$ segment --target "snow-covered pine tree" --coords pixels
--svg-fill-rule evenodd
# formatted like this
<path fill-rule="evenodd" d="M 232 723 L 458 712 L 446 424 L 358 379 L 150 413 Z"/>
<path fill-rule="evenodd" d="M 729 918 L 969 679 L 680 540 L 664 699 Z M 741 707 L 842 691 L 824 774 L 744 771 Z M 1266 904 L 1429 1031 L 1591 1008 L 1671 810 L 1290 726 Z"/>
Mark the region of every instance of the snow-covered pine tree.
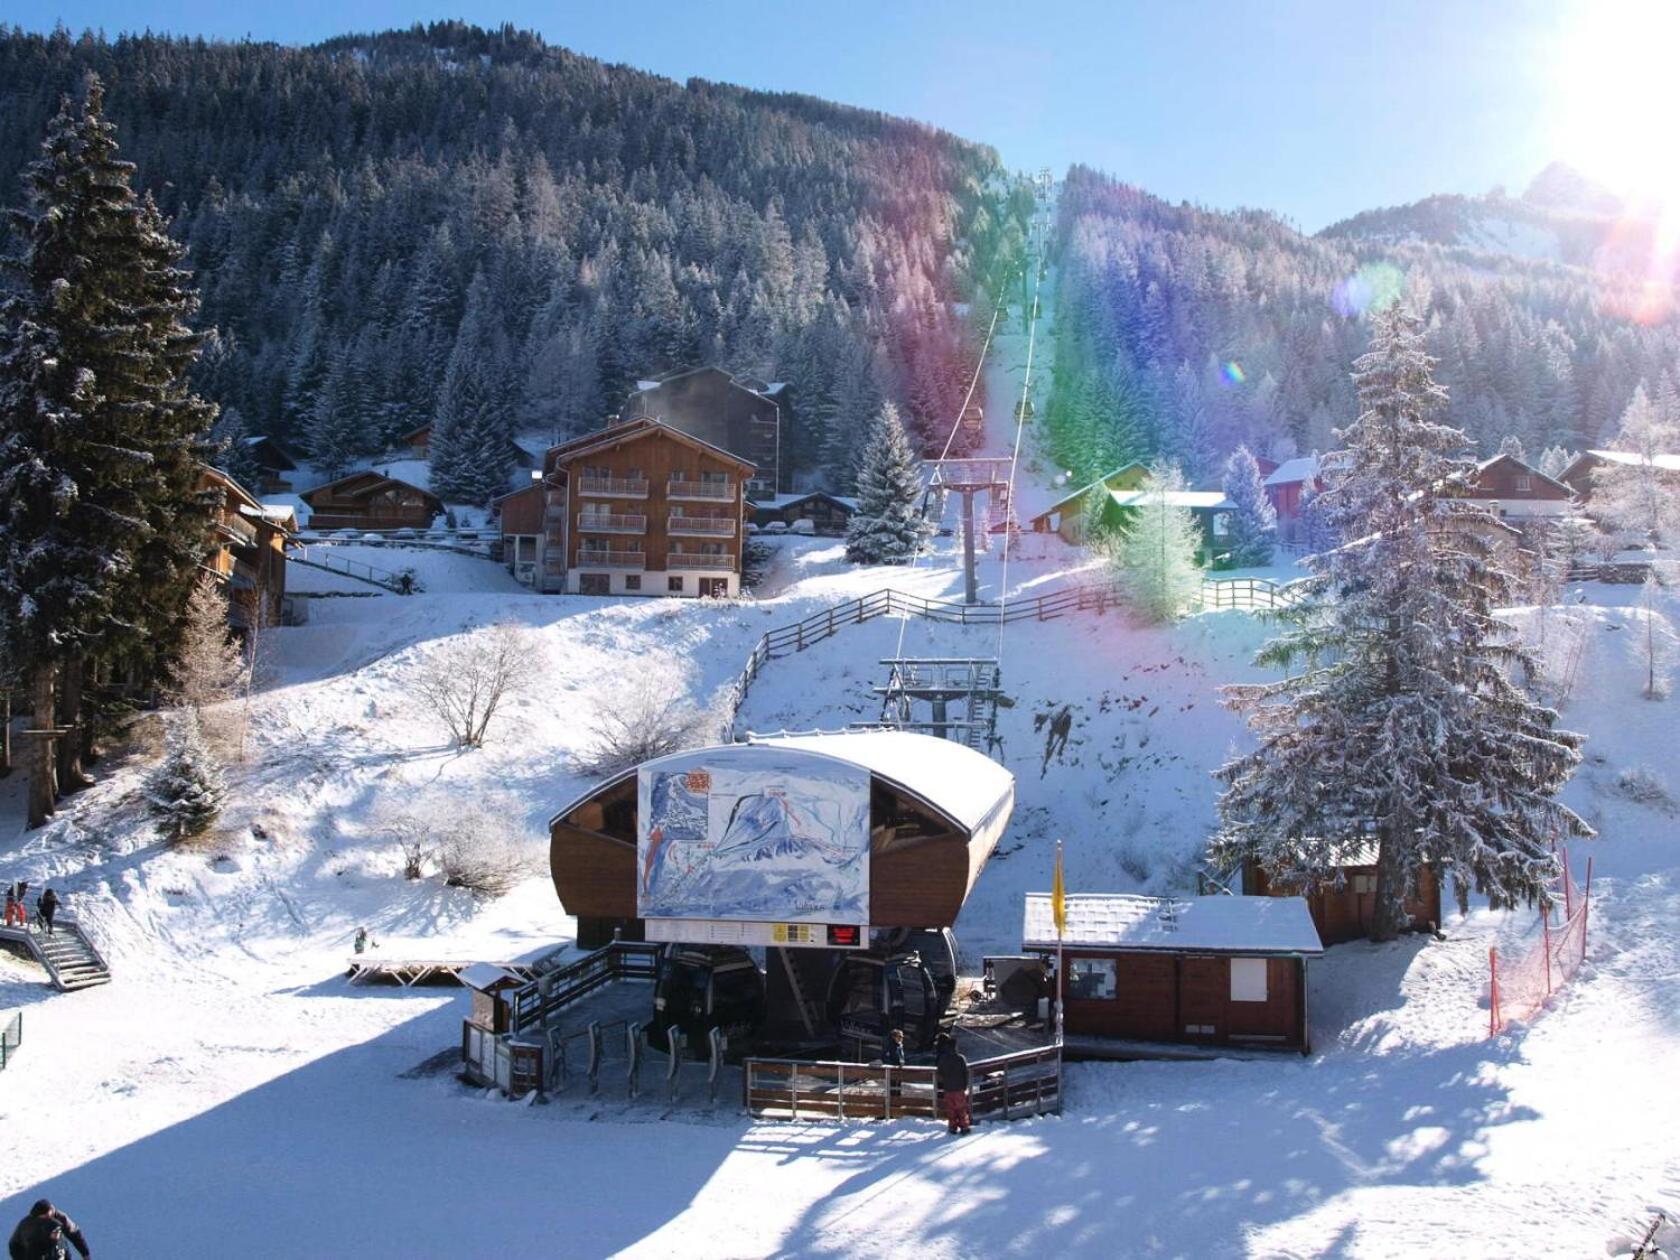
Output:
<path fill-rule="evenodd" d="M 187 380 L 201 340 L 185 326 L 197 303 L 178 264 L 184 252 L 149 199 L 137 197 L 130 184 L 133 167 L 118 158 L 114 129 L 103 119 L 101 84 L 92 76 L 81 109 L 65 101 L 24 181 L 29 205 L 14 218 L 19 282 L 7 305 L 0 361 L 0 591 L 15 657 L 29 676 L 35 725 L 76 730 L 57 741 L 56 760 L 37 741 L 31 774 L 29 816 L 35 826 L 51 811 L 59 787 L 82 783 L 81 758 L 91 747 L 99 710 L 82 704 L 82 678 L 89 661 L 122 662 L 143 685 L 153 680 L 176 643 L 183 604 L 203 554 L 207 520 L 196 498 L 197 460 L 210 453 L 203 439 L 215 409 L 192 393 Z"/>
<path fill-rule="evenodd" d="M 481 505 L 507 489 L 513 411 L 506 341 L 485 276 L 479 272 L 469 288 L 466 310 L 444 377 L 434 429 L 431 456 L 431 489 L 448 502 Z"/>
<path fill-rule="evenodd" d="M 1542 474 L 1555 480 L 1559 478 L 1577 456 L 1562 445 L 1552 445 L 1543 451 L 1537 467 Z"/>
<path fill-rule="evenodd" d="M 1166 621 L 1180 616 L 1199 597 L 1203 575 L 1197 561 L 1203 538 L 1192 512 L 1176 498 L 1186 487 L 1178 467 L 1157 459 L 1141 489 L 1139 506 L 1130 510 L 1133 519 L 1123 527 L 1124 532 L 1111 546 L 1111 566 L 1121 593 L 1135 611 L 1152 621 Z"/>
<path fill-rule="evenodd" d="M 239 410 L 232 406 L 223 409 L 210 433 L 210 444 L 213 448 L 212 463 L 246 488 L 254 490 L 261 479 L 262 471 L 251 451 L 249 440 L 252 436 Z"/>
<path fill-rule="evenodd" d="M 1224 472 L 1223 491 L 1232 508 L 1226 515 L 1225 543 L 1230 565 L 1234 567 L 1257 567 L 1271 564 L 1277 525 L 1276 512 L 1266 493 L 1258 463 L 1247 446 L 1239 446 L 1228 459 Z"/>
<path fill-rule="evenodd" d="M 1662 418 L 1641 382 L 1622 415 L 1614 449 L 1633 457 L 1630 462 L 1605 461 L 1594 471 L 1590 513 L 1624 546 L 1671 547 L 1680 540 L 1680 487 L 1673 473 L 1660 467 L 1657 457 L 1674 452 L 1680 445 L 1680 428 Z"/>
<path fill-rule="evenodd" d="M 1376 841 L 1378 875 L 1371 938 L 1392 939 L 1401 927 L 1404 898 L 1427 861 L 1452 877 L 1461 908 L 1473 886 L 1499 905 L 1547 899 L 1557 868 L 1553 842 L 1593 831 L 1555 797 L 1580 759 L 1581 736 L 1556 729 L 1557 714 L 1535 703 L 1512 682 L 1512 667 L 1526 664 L 1511 627 L 1493 615 L 1514 589 L 1480 507 L 1442 491 L 1472 470 L 1467 436 L 1430 418 L 1447 400 L 1433 377 L 1418 318 L 1397 304 L 1376 315 L 1370 348 L 1354 365 L 1361 412 L 1324 463 L 1327 484 L 1318 501 L 1347 543 L 1310 559 L 1309 600 L 1290 612 L 1287 631 L 1261 651 L 1260 664 L 1305 666 L 1280 682 L 1227 687 L 1227 698 L 1260 738 L 1257 749 L 1222 766 L 1221 825 L 1211 848 L 1224 867 L 1256 859 L 1275 881 L 1292 884 L 1330 881 L 1347 855 Z"/>
<path fill-rule="evenodd" d="M 204 742 L 195 711 L 187 709 L 170 716 L 164 758 L 146 779 L 145 796 L 152 813 L 158 820 L 159 833 L 167 840 L 178 844 L 204 834 L 212 826 L 226 798 L 228 789 L 221 768 Z"/>
<path fill-rule="evenodd" d="M 876 414 L 862 455 L 857 479 L 859 503 L 848 528 L 846 552 L 849 561 L 864 563 L 906 563 L 916 555 L 932 530 L 919 512 L 922 484 L 918 462 L 894 404 L 884 403 Z"/>
<path fill-rule="evenodd" d="M 1526 454 L 1524 444 L 1520 437 L 1514 433 L 1507 433 L 1501 440 L 1499 451 L 1500 456 L 1508 456 L 1518 461 L 1526 463 Z"/>
<path fill-rule="evenodd" d="M 247 666 L 244 651 L 229 633 L 229 610 L 227 593 L 215 579 L 207 575 L 198 582 L 188 599 L 180 646 L 169 675 L 168 697 L 173 703 L 193 709 L 202 717 L 205 708 L 235 698 L 243 688 Z"/>

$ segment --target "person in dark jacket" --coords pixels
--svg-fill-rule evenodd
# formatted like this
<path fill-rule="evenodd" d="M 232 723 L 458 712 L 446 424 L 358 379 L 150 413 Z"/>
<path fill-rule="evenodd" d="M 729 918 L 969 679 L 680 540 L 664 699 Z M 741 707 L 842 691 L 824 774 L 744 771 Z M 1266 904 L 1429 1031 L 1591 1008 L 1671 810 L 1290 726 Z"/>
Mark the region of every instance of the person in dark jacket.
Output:
<path fill-rule="evenodd" d="M 65 1213 L 56 1209 L 49 1200 L 43 1199 L 36 1202 L 28 1215 L 19 1222 L 10 1238 L 8 1247 L 10 1260 L 62 1260 L 67 1254 L 65 1243 L 72 1244 L 84 1260 L 90 1256 L 90 1249 L 81 1231 Z"/>
<path fill-rule="evenodd" d="M 941 1034 L 936 1045 L 936 1080 L 950 1134 L 965 1134 L 970 1131 L 972 1122 L 969 1090 L 971 1077 L 969 1063 L 958 1049 L 955 1039 L 948 1034 Z"/>
<path fill-rule="evenodd" d="M 894 1067 L 904 1067 L 906 1062 L 904 1040 L 904 1031 L 900 1028 L 892 1028 L 883 1048 L 882 1059 L 883 1065 Z"/>
<path fill-rule="evenodd" d="M 37 907 L 45 926 L 48 936 L 54 933 L 53 921 L 59 905 L 59 897 L 53 889 L 47 886 L 38 902 Z"/>

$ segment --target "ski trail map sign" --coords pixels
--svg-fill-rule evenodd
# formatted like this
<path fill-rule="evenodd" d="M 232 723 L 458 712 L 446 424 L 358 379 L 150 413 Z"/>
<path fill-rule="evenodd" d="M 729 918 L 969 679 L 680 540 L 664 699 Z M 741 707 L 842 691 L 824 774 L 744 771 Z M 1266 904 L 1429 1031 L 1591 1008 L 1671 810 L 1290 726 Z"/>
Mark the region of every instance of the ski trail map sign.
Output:
<path fill-rule="evenodd" d="M 870 775 L 866 768 L 805 752 L 748 745 L 675 755 L 643 766 L 638 772 L 638 913 L 640 917 L 864 925 L 868 923 Z"/>

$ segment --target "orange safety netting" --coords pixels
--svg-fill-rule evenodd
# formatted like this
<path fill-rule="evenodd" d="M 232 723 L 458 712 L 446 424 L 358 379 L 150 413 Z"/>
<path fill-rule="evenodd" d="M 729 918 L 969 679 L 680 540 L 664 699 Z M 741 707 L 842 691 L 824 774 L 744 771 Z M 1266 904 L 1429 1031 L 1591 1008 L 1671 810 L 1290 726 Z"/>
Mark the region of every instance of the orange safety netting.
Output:
<path fill-rule="evenodd" d="M 1574 884 L 1566 850 L 1562 852 L 1562 872 L 1558 900 L 1541 912 L 1539 937 L 1523 950 L 1489 949 L 1490 977 L 1490 1005 L 1489 1036 L 1497 1035 L 1510 1021 L 1530 1021 L 1539 1014 L 1556 992 L 1574 977 L 1586 953 L 1592 863 L 1588 860 L 1584 889 Z"/>

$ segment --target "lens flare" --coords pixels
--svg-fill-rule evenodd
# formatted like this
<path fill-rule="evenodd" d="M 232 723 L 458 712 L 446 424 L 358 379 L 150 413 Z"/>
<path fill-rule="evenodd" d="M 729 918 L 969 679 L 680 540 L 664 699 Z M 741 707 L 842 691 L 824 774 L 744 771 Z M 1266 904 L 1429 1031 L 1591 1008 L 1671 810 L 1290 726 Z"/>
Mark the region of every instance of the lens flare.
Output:
<path fill-rule="evenodd" d="M 1359 317 L 1373 309 L 1380 310 L 1390 305 L 1402 295 L 1405 277 L 1399 268 L 1389 263 L 1367 264 L 1353 275 L 1337 284 L 1331 294 L 1331 306 L 1342 317 Z"/>
<path fill-rule="evenodd" d="M 1222 365 L 1222 375 L 1227 383 L 1233 385 L 1240 385 L 1245 382 L 1246 376 L 1242 367 L 1238 361 L 1228 361 Z"/>

